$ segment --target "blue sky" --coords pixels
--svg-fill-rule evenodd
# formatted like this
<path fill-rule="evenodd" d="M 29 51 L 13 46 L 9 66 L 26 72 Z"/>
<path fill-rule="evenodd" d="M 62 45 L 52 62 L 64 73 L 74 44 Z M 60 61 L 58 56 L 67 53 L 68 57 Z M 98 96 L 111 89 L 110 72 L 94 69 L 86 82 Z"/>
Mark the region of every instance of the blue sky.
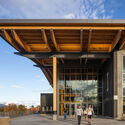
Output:
<path fill-rule="evenodd" d="M 36 19 L 51 18 L 51 19 L 55 18 L 64 19 L 62 18 L 69 19 L 121 19 L 125 19 L 125 9 L 124 4 L 125 6 L 125 0 L 0 0 L 0 18 L 3 19 L 10 19 L 14 18 L 18 19 Z M 26 58 L 12 54 L 17 51 L 14 49 L 1 38 L 0 39 L 0 96 L 0 103 L 3 102 L 12 102 L 23 103 L 27 105 L 30 105 L 35 104 L 35 105 L 39 104 L 40 97 L 40 93 L 43 92 L 52 92 L 52 89 L 41 70 L 39 68 L 33 67 L 33 62 Z"/>

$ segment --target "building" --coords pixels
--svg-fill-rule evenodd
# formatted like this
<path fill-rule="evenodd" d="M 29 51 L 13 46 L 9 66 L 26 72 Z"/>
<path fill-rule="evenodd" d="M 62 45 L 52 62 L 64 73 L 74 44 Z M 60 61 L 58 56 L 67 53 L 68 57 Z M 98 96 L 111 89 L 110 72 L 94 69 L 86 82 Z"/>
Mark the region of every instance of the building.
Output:
<path fill-rule="evenodd" d="M 53 88 L 53 119 L 56 120 L 58 115 L 63 115 L 64 106 L 67 110 L 69 115 L 73 115 L 78 105 L 87 106 L 88 104 L 92 104 L 96 114 L 101 115 L 108 116 L 120 119 L 124 116 L 125 112 L 125 52 L 124 48 L 125 40 L 125 20 L 105 20 L 73 19 L 65 20 L 67 19 L 16 19 L 12 20 L 4 19 L 0 19 L 0 36 L 8 42 L 12 46 L 18 51 L 17 55 L 20 55 L 28 58 L 37 64 L 35 66 L 40 68 L 43 72 Z"/>
<path fill-rule="evenodd" d="M 53 112 L 52 108 L 53 110 L 53 94 L 51 93 L 41 93 L 40 99 L 41 97 L 40 101 L 40 105 L 41 109 L 40 107 L 40 113 L 43 114 L 52 114 Z"/>

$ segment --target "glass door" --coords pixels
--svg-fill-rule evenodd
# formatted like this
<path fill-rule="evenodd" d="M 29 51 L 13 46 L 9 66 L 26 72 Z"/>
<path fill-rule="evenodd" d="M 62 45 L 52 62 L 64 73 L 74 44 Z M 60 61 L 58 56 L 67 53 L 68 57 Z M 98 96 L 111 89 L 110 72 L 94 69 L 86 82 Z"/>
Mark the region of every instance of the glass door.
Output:
<path fill-rule="evenodd" d="M 75 104 L 71 104 L 71 115 L 74 116 L 75 114 Z"/>
<path fill-rule="evenodd" d="M 67 114 L 68 116 L 70 113 L 70 104 L 65 103 L 64 106 L 65 110 L 66 108 Z"/>

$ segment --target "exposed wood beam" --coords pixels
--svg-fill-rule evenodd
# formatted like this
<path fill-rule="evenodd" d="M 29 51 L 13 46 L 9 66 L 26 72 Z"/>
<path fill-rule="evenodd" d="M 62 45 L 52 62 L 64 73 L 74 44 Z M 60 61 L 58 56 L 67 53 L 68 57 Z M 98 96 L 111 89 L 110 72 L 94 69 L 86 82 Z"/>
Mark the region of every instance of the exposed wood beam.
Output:
<path fill-rule="evenodd" d="M 46 68 L 40 67 L 42 66 L 40 61 L 37 59 L 30 59 L 33 61 L 37 64 L 39 65 L 39 67 L 43 72 L 47 78 L 50 83 L 51 85 L 52 83 L 52 79 L 48 73 L 45 69 Z"/>
<path fill-rule="evenodd" d="M 119 48 L 120 50 L 124 47 L 125 43 L 125 36 L 120 43 L 120 47 Z"/>
<path fill-rule="evenodd" d="M 37 65 L 38 63 L 39 67 L 43 72 L 50 83 L 51 84 L 52 84 L 52 80 L 53 81 L 50 75 L 45 68 L 42 67 L 42 64 L 40 60 L 38 59 L 34 59 L 34 58 L 30 60 L 34 61 Z"/>
<path fill-rule="evenodd" d="M 0 30 L 2 31 L 2 35 L 5 40 L 16 49 L 19 51 L 21 51 L 21 49 L 19 49 L 11 38 L 10 36 L 5 29 Z"/>
<path fill-rule="evenodd" d="M 41 29 L 42 35 L 42 37 L 45 43 L 47 44 L 49 51 L 52 51 L 52 49 L 49 43 L 44 29 Z"/>
<path fill-rule="evenodd" d="M 55 47 L 57 51 L 60 51 L 59 45 L 57 43 L 54 33 L 53 29 L 50 30 L 51 38 Z"/>
<path fill-rule="evenodd" d="M 90 47 L 91 40 L 92 36 L 92 29 L 89 29 L 89 33 L 88 42 L 88 46 L 87 51 L 89 51 Z"/>
<path fill-rule="evenodd" d="M 96 59 L 109 58 L 111 57 L 111 54 L 109 53 L 87 53 L 75 52 L 77 53 L 73 52 L 75 53 L 68 52 L 70 53 L 66 52 L 57 52 L 53 53 L 47 52 L 39 52 L 41 53 L 33 52 L 35 53 L 31 52 L 33 53 L 15 53 L 15 54 L 23 56 L 30 58 L 39 58 L 37 59 L 41 58 L 39 59 L 44 58 L 51 58 L 55 57 L 60 58 L 66 58 L 70 59 L 75 58 L 75 59 L 86 58 Z"/>
<path fill-rule="evenodd" d="M 109 52 L 111 52 L 113 50 L 120 39 L 121 37 L 122 30 L 120 29 L 117 33 L 115 37 L 111 46 L 111 48 L 109 48 Z"/>
<path fill-rule="evenodd" d="M 81 29 L 80 32 L 80 50 L 82 53 L 83 49 L 83 29 Z"/>
<path fill-rule="evenodd" d="M 64 61 L 62 57 L 61 60 L 64 65 Z"/>
<path fill-rule="evenodd" d="M 77 27 L 75 26 L 76 27 L 72 26 L 68 27 L 70 26 L 0 26 L 0 29 L 16 29 L 21 30 L 19 29 L 23 30 L 27 29 L 34 30 L 39 29 L 37 30 L 46 29 L 51 30 L 49 29 L 57 30 L 55 29 L 64 30 L 78 30 L 82 29 L 87 30 L 91 29 L 94 30 L 121 30 L 119 29 L 124 30 L 125 30 L 125 27 L 123 26 L 117 26 L 111 27 L 113 26 L 106 26 L 108 27 L 104 26 L 97 26 L 99 27 L 93 26 L 88 26 L 90 27 L 84 26 L 79 26 Z"/>
<path fill-rule="evenodd" d="M 12 36 L 15 41 L 24 49 L 29 52 L 31 52 L 31 48 L 25 43 L 20 39 L 15 30 L 11 29 Z"/>
<path fill-rule="evenodd" d="M 107 48 L 111 47 L 112 44 L 90 44 L 90 48 L 98 48 L 96 49 L 101 48 Z"/>
<path fill-rule="evenodd" d="M 53 77 L 53 73 L 52 73 L 51 69 L 53 69 L 53 66 L 52 68 L 48 68 L 48 70 L 51 76 L 51 79 Z"/>
<path fill-rule="evenodd" d="M 45 65 L 44 61 L 45 60 L 41 59 L 41 63 L 44 65 Z"/>

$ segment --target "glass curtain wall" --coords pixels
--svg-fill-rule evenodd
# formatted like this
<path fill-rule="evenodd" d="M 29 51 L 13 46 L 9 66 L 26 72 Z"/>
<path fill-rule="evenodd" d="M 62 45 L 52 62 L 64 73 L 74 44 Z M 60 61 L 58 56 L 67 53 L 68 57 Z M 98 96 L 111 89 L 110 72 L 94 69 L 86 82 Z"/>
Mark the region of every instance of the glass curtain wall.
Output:
<path fill-rule="evenodd" d="M 122 74 L 123 82 L 122 81 L 123 85 L 123 114 L 125 114 L 125 56 L 123 56 L 123 70 Z"/>
<path fill-rule="evenodd" d="M 82 105 L 82 108 L 88 107 L 88 104 L 92 104 L 93 107 L 96 114 L 101 114 L 102 110 L 102 78 L 101 74 L 100 74 L 95 70 L 91 68 L 92 69 L 84 68 L 60 68 L 59 71 L 59 109 L 60 115 L 63 115 L 64 108 L 66 108 L 68 112 L 68 115 L 74 115 L 76 109 L 79 104 Z"/>

